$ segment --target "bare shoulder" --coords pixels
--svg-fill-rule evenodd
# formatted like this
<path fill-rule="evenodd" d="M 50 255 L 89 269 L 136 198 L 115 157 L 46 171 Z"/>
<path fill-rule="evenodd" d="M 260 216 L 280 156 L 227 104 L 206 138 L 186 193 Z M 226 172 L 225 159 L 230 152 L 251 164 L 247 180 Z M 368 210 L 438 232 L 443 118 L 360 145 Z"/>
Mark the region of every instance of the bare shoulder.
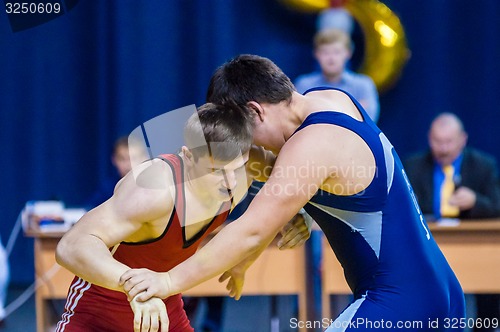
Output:
<path fill-rule="evenodd" d="M 339 90 L 317 90 L 319 91 L 314 91 L 308 94 L 310 97 L 311 104 L 314 109 L 321 110 L 332 110 L 338 112 L 344 113 L 354 118 L 359 121 L 362 121 L 362 116 L 357 107 L 354 103 L 352 99 L 344 92 Z"/>
<path fill-rule="evenodd" d="M 352 102 L 349 96 L 344 92 L 340 90 L 332 89 L 326 89 L 322 90 L 319 90 L 313 91 L 307 94 L 308 95 L 315 98 L 324 98 L 331 101 L 332 100 L 336 100 L 340 102 L 344 102 L 348 101 Z"/>
<path fill-rule="evenodd" d="M 63 238 L 67 243 L 75 243 L 83 236 L 90 234 L 101 239 L 107 247 L 111 247 L 120 242 L 134 240 L 138 241 L 153 238 L 157 233 L 162 231 L 164 227 L 155 233 L 154 224 L 163 221 L 165 217 L 170 215 L 173 209 L 173 199 L 171 193 L 172 173 L 169 166 L 164 166 L 161 160 L 154 160 L 137 166 L 117 183 L 112 197 L 94 209 L 85 214 Z"/>
<path fill-rule="evenodd" d="M 296 174 L 309 174 L 308 177 L 320 176 L 332 186 L 342 187 L 342 192 L 352 194 L 365 188 L 373 180 L 375 165 L 375 161 L 372 151 L 363 139 L 353 131 L 340 126 L 328 124 L 314 124 L 300 130 L 288 140 L 280 152 L 276 167 L 285 167 L 290 173 L 290 166 Z M 357 171 L 366 169 L 371 171 L 361 173 Z"/>
<path fill-rule="evenodd" d="M 297 132 L 288 140 L 279 153 L 279 158 L 284 154 L 294 156 L 298 159 L 305 159 L 310 161 L 315 160 L 323 160 L 334 161 L 340 154 L 351 150 L 354 146 L 355 141 L 360 137 L 353 132 L 343 127 L 335 125 L 318 123 L 310 125 Z"/>
<path fill-rule="evenodd" d="M 135 167 L 116 185 L 112 200 L 115 209 L 128 219 L 132 219 L 136 218 L 150 220 L 158 219 L 165 215 L 169 215 L 172 211 L 174 199 L 173 193 L 175 192 L 172 170 L 168 164 L 159 159 L 153 159 Z"/>

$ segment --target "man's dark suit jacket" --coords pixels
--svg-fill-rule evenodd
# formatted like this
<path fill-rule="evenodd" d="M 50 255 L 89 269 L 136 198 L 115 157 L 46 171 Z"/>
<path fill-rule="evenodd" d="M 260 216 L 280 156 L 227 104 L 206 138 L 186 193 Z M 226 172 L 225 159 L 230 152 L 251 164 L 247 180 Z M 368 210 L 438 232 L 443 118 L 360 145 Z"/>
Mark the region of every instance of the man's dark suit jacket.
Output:
<path fill-rule="evenodd" d="M 466 148 L 463 154 L 463 158 L 461 168 L 461 180 L 460 185 L 472 189 L 476 194 L 476 204 L 472 209 L 465 211 L 461 211 L 459 218 L 463 219 L 480 218 L 491 218 L 500 216 L 500 186 L 497 167 L 495 159 L 491 156 L 472 148 Z M 433 187 L 434 160 L 429 150 L 428 152 L 415 155 L 405 160 L 404 167 L 416 195 L 423 214 L 433 214 L 433 202 L 434 198 Z"/>

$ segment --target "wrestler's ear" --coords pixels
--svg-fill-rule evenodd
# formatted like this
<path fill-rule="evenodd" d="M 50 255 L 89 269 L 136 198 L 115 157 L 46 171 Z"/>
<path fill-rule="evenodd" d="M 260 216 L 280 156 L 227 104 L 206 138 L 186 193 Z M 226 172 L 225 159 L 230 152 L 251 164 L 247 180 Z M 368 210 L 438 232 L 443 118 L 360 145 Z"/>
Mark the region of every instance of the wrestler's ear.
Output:
<path fill-rule="evenodd" d="M 182 146 L 181 150 L 185 158 L 185 162 L 189 164 L 190 165 L 194 164 L 194 157 L 192 153 L 187 146 Z"/>
<path fill-rule="evenodd" d="M 263 121 L 265 114 L 264 108 L 258 103 L 254 101 L 249 101 L 246 105 L 249 109 L 255 113 L 255 120 L 258 121 L 263 122 Z"/>

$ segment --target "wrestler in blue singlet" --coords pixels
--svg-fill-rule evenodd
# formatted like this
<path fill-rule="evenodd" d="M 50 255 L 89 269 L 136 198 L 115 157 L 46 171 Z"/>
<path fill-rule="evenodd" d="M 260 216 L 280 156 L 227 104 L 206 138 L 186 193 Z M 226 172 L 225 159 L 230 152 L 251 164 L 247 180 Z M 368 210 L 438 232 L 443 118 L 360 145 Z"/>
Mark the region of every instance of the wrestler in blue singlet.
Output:
<path fill-rule="evenodd" d="M 351 196 L 338 196 L 319 190 L 305 208 L 323 230 L 336 256 L 342 265 L 346 279 L 354 295 L 354 302 L 332 323 L 326 332 L 391 329 L 409 331 L 463 331 L 456 325 L 465 315 L 464 295 L 459 283 L 427 227 L 399 158 L 390 142 L 375 124 L 371 121 L 358 102 L 347 93 L 360 112 L 365 121 L 359 121 L 346 114 L 333 111 L 323 111 L 310 114 L 297 130 L 316 124 L 331 124 L 351 130 L 363 139 L 373 153 L 377 169 L 374 179 L 364 191 Z"/>

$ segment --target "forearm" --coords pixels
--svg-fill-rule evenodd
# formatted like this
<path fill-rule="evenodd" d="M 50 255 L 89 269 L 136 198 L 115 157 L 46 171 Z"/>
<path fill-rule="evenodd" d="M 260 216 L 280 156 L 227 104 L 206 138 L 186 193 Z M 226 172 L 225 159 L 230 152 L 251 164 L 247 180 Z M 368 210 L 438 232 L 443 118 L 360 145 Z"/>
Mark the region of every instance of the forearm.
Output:
<path fill-rule="evenodd" d="M 227 226 L 222 230 L 209 242 L 194 255 L 184 262 L 169 271 L 170 279 L 170 294 L 176 294 L 191 288 L 228 270 L 241 263 L 250 265 L 269 244 L 273 239 L 276 234 L 264 237 L 260 235 L 248 233 L 240 233 L 232 228 L 238 228 L 237 222 L 233 222 Z M 235 234 L 244 234 L 246 235 L 236 237 Z"/>
<path fill-rule="evenodd" d="M 251 255 L 268 246 L 283 227 L 312 196 L 323 181 L 321 178 L 312 179 L 308 178 L 302 182 L 295 178 L 291 179 L 277 175 L 273 179 L 273 175 L 255 197 L 245 213 L 235 221 L 229 224 L 193 256 L 169 271 L 171 281 L 169 295 L 181 292 L 218 275 L 230 269 Z M 292 188 L 290 191 L 282 190 L 278 193 L 273 192 L 275 188 Z M 293 190 L 293 188 L 301 188 L 305 187 L 309 190 Z"/>
<path fill-rule="evenodd" d="M 104 243 L 97 237 L 90 235 L 81 236 L 76 239 L 62 239 L 58 245 L 56 251 L 56 259 L 58 263 L 79 277 L 93 284 L 101 286 L 112 290 L 123 291 L 119 285 L 119 279 L 121 275 L 127 271 L 129 267 L 119 262 L 112 257 L 111 253 Z"/>
<path fill-rule="evenodd" d="M 255 261 L 264 251 L 267 247 L 267 245 L 263 245 L 235 266 L 240 270 L 245 271 L 255 262 Z"/>

